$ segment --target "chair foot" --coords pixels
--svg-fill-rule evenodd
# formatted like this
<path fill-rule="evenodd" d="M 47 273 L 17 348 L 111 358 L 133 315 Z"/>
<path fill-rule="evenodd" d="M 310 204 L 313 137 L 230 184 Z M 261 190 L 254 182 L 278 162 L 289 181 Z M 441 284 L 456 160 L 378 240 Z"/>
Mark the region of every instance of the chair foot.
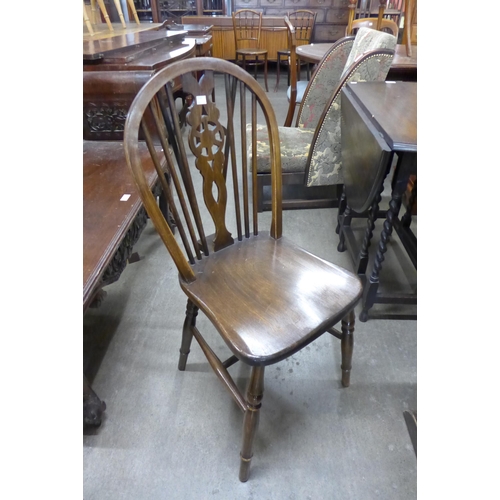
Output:
<path fill-rule="evenodd" d="M 241 482 L 245 482 L 249 479 L 250 465 L 253 454 L 253 444 L 258 426 L 262 397 L 263 399 L 264 381 L 264 366 L 253 366 L 247 392 L 247 408 L 245 412 L 243 428 L 243 442 L 240 457 L 240 465 L 239 478 Z"/>
<path fill-rule="evenodd" d="M 352 309 L 342 320 L 341 327 L 342 333 L 341 344 L 342 362 L 341 366 L 342 374 L 342 385 L 345 387 L 349 387 L 350 383 L 350 376 L 352 365 L 352 359 L 354 339 L 353 337 L 355 321 L 354 311 Z"/>
<path fill-rule="evenodd" d="M 244 459 L 240 454 L 241 463 L 240 461 L 239 479 L 242 483 L 247 481 L 249 477 L 251 458 L 247 459 Z"/>

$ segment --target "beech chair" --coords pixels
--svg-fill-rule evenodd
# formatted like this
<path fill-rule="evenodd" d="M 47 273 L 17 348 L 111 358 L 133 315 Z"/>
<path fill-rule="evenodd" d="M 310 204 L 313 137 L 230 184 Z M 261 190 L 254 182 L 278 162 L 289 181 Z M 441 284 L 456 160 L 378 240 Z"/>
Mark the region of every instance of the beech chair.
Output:
<path fill-rule="evenodd" d="M 242 9 L 232 13 L 233 28 L 235 43 L 236 63 L 239 64 L 241 59 L 241 63 L 245 71 L 247 65 L 254 65 L 254 78 L 257 79 L 257 74 L 256 70 L 258 65 L 264 65 L 264 75 L 266 92 L 268 89 L 267 77 L 268 61 L 268 51 L 260 47 L 262 20 L 262 12 L 249 9 Z"/>
<path fill-rule="evenodd" d="M 352 21 L 351 31 L 349 33 L 347 25 L 345 35 L 355 35 L 359 28 L 364 27 L 366 28 L 377 29 L 378 21 L 376 18 L 360 18 Z M 390 19 L 383 18 L 380 22 L 380 27 L 379 31 L 383 31 L 389 33 L 398 38 L 399 28 L 396 22 Z"/>
<path fill-rule="evenodd" d="M 306 87 L 298 112 L 295 127 L 291 126 L 295 107 L 295 103 L 292 97 L 296 91 L 295 66 L 292 59 L 295 55 L 293 46 L 291 54 L 291 96 L 287 118 L 284 127 L 278 127 L 281 146 L 282 172 L 284 189 L 283 196 L 283 209 L 337 207 L 341 197 L 343 181 L 340 144 L 341 122 L 340 97 L 342 89 L 348 82 L 367 81 L 384 81 L 391 65 L 397 40 L 393 35 L 366 28 L 360 28 L 355 36 L 345 37 L 336 42 L 321 60 Z M 270 205 L 267 193 L 271 184 L 271 161 L 268 132 L 264 125 L 257 125 L 257 162 L 258 204 L 260 211 L 269 210 Z M 247 153 L 252 160 L 254 153 L 250 149 Z"/>
<path fill-rule="evenodd" d="M 346 33 L 352 34 L 352 24 L 356 15 L 358 15 L 360 19 L 368 18 L 373 12 L 372 0 L 348 0 L 348 20 L 346 29 Z M 373 18 L 376 20 L 376 27 L 373 29 L 381 30 L 381 24 L 384 18 L 385 10 L 387 6 L 387 0 L 378 0 L 379 7 L 378 8 L 378 14 L 377 18 Z M 407 4 L 408 0 L 405 1 Z"/>
<path fill-rule="evenodd" d="M 277 52 L 277 77 L 275 91 L 278 91 L 280 76 L 280 67 L 283 57 L 288 69 L 288 85 L 290 85 L 290 54 L 292 42 L 291 38 L 292 34 L 288 23 L 293 29 L 294 42 L 296 46 L 310 43 L 314 29 L 317 13 L 307 10 L 297 10 L 285 16 L 285 24 L 287 24 L 288 38 L 288 48 L 279 50 Z M 307 71 L 305 79 L 310 80 L 309 64 L 305 62 Z M 301 61 L 297 59 L 299 78 L 300 81 L 300 67 Z"/>
<path fill-rule="evenodd" d="M 126 159 L 148 214 L 179 271 L 179 285 L 188 298 L 180 350 L 178 369 L 184 372 L 193 336 L 197 340 L 209 363 L 244 415 L 239 478 L 242 482 L 248 480 L 252 449 L 262 404 L 265 368 L 294 354 L 326 332 L 340 339 L 342 362 L 342 386 L 349 386 L 353 346 L 354 308 L 362 294 L 362 283 L 353 273 L 315 256 L 282 235 L 280 142 L 275 114 L 264 90 L 246 71 L 231 62 L 213 58 L 194 58 L 187 61 L 175 62 L 163 69 L 141 88 L 130 108 L 125 126 L 124 143 Z M 257 116 L 268 126 L 273 197 L 270 231 L 260 231 L 256 206 L 256 170 L 247 164 L 246 148 L 256 149 Z M 162 158 L 171 177 L 172 193 L 165 181 L 163 186 L 180 236 L 174 236 L 146 182 L 139 152 L 140 135 L 144 138 L 157 169 L 162 170 Z M 227 360 L 221 361 L 196 326 L 196 317 L 201 310 L 212 323 L 232 354 Z M 186 129 L 181 130 L 174 102 L 173 82 L 181 80 L 185 93 L 192 95 Z M 229 367 L 238 361 L 251 366 L 246 399 L 229 373 Z M 251 124 L 250 143 L 246 141 L 245 124 Z M 212 90 L 218 85 L 217 103 L 212 100 Z M 161 160 L 156 152 L 158 141 L 162 148 Z M 195 174 L 202 186 L 195 189 Z M 333 327 L 341 321 L 340 331 Z"/>
<path fill-rule="evenodd" d="M 96 1 L 98 4 L 109 30 L 113 32 L 114 30 L 105 5 L 104 0 L 90 0 L 90 3 L 92 15 L 92 19 L 89 17 L 85 2 L 83 0 L 83 17 L 87 28 L 91 36 L 95 35 L 92 25 L 96 18 L 99 14 L 96 7 Z M 121 5 L 120 0 L 113 0 L 123 29 L 127 27 L 124 17 Z M 141 24 L 133 0 L 127 0 L 128 5 L 136 23 Z"/>

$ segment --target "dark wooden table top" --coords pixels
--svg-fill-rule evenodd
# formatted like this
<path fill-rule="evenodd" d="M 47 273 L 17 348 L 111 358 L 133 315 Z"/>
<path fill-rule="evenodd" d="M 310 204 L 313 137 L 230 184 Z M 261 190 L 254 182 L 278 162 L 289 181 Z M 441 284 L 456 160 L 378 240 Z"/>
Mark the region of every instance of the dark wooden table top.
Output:
<path fill-rule="evenodd" d="M 164 41 L 168 39 L 173 42 L 181 42 L 187 32 L 169 31 L 163 30 L 153 30 L 126 34 L 118 36 L 114 36 L 103 39 L 91 40 L 93 39 L 83 39 L 83 60 L 89 60 L 102 59 L 105 55 L 110 56 L 115 53 L 123 53 L 123 49 L 132 47 L 136 49 L 140 47 L 145 48 L 156 45 L 160 42 Z"/>
<path fill-rule="evenodd" d="M 122 142 L 114 141 L 83 141 L 83 299 L 84 311 L 89 304 L 95 286 L 113 257 L 120 243 L 138 212 L 142 204 L 131 174 L 126 164 Z M 141 144 L 146 166 L 147 181 L 151 187 L 156 183 L 157 175 L 145 144 Z M 125 200 L 121 201 L 124 195 L 131 195 Z"/>
<path fill-rule="evenodd" d="M 178 60 L 195 56 L 195 39 L 186 37 L 186 31 L 177 31 L 153 30 L 113 37 L 101 40 L 83 40 L 83 71 L 109 71 L 158 70 L 170 63 Z"/>
<path fill-rule="evenodd" d="M 332 47 L 333 43 L 312 43 L 314 44 L 309 44 L 298 46 L 296 50 L 297 57 L 304 61 L 312 63 L 318 63 L 323 57 L 328 50 Z M 390 69 L 417 69 L 417 45 L 412 46 L 412 58 L 407 57 L 405 45 L 399 44 L 396 46 L 395 55 Z"/>
<path fill-rule="evenodd" d="M 359 82 L 347 84 L 343 91 L 360 105 L 375 126 L 383 136 L 388 145 L 394 151 L 417 151 L 417 82 Z"/>

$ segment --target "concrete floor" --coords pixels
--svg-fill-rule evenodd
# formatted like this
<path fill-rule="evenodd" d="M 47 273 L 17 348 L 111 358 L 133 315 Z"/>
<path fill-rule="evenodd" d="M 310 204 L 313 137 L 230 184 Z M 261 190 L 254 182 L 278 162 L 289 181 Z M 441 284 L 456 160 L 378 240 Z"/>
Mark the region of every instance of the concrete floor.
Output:
<path fill-rule="evenodd" d="M 142 259 L 127 266 L 119 281 L 107 288 L 107 297 L 99 309 L 89 309 L 84 318 L 84 370 L 94 389 L 107 406 L 101 427 L 83 435 L 83 480 L 85 500 L 100 499 L 368 499 L 400 500 L 417 498 L 417 462 L 402 412 L 417 407 L 417 321 L 375 320 L 356 324 L 351 387 L 340 387 L 340 342 L 329 335 L 322 336 L 299 353 L 267 369 L 266 386 L 249 482 L 240 484 L 238 476 L 242 415 L 210 368 L 198 345 L 194 341 L 185 373 L 176 370 L 186 300 L 178 284 L 177 271 L 151 224 L 147 226 L 134 249 Z M 337 252 L 336 209 L 313 209 L 283 212 L 284 234 L 318 256 L 352 270 L 349 254 Z M 416 290 L 416 275 L 393 239 L 388 251 L 380 279 L 405 289 Z M 269 93 L 280 125 L 286 116 L 286 73 L 279 92 L 274 93 L 275 73 L 270 72 Z M 201 313 L 197 323 L 222 359 L 227 348 Z M 229 369 L 242 391 L 245 387 L 249 369 L 239 363 Z"/>

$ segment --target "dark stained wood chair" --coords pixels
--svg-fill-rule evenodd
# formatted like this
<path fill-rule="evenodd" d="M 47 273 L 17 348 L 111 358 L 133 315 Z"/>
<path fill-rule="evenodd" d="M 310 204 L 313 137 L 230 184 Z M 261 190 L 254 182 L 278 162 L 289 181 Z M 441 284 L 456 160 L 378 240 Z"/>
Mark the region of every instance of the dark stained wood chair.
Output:
<path fill-rule="evenodd" d="M 267 75 L 268 63 L 268 53 L 267 49 L 262 49 L 260 45 L 261 38 L 262 18 L 262 12 L 249 9 L 242 9 L 232 13 L 233 29 L 234 33 L 236 57 L 236 63 L 239 64 L 240 60 L 244 70 L 247 65 L 254 65 L 254 78 L 257 78 L 256 69 L 258 65 L 264 65 L 264 78 L 266 91 L 268 91 Z"/>
<path fill-rule="evenodd" d="M 193 335 L 215 372 L 244 414 L 243 437 L 239 477 L 242 482 L 247 480 L 263 395 L 265 368 L 292 355 L 326 332 L 340 339 L 342 359 L 342 386 L 349 386 L 353 346 L 354 308 L 362 294 L 361 282 L 353 273 L 313 255 L 282 236 L 281 179 L 280 147 L 277 122 L 270 102 L 261 86 L 244 70 L 231 62 L 212 58 L 197 58 L 170 65 L 152 78 L 139 92 L 130 109 L 125 128 L 125 154 L 145 207 L 154 225 L 178 268 L 180 287 L 188 298 L 178 366 L 179 370 L 185 370 Z M 258 226 L 259 216 L 256 205 L 256 169 L 248 165 L 246 151 L 257 147 L 256 128 L 258 118 L 268 126 L 272 159 L 272 207 L 270 231 L 261 231 Z M 175 238 L 147 184 L 139 149 L 139 136 L 144 136 L 155 165 L 161 170 L 161 160 L 155 151 L 156 141 L 160 142 L 174 193 L 164 186 L 180 238 Z M 222 362 L 196 327 L 198 311 L 204 312 L 233 354 Z M 173 82 L 180 80 L 185 92 L 193 97 L 187 116 L 187 127 L 181 131 L 174 103 Z M 246 399 L 234 382 L 228 370 L 238 360 L 251 367 Z M 216 83 L 220 93 L 216 103 L 211 99 Z M 250 125 L 250 143 L 245 137 Z M 194 75 L 204 73 L 199 82 Z M 333 327 L 341 321 L 340 331 Z"/>

